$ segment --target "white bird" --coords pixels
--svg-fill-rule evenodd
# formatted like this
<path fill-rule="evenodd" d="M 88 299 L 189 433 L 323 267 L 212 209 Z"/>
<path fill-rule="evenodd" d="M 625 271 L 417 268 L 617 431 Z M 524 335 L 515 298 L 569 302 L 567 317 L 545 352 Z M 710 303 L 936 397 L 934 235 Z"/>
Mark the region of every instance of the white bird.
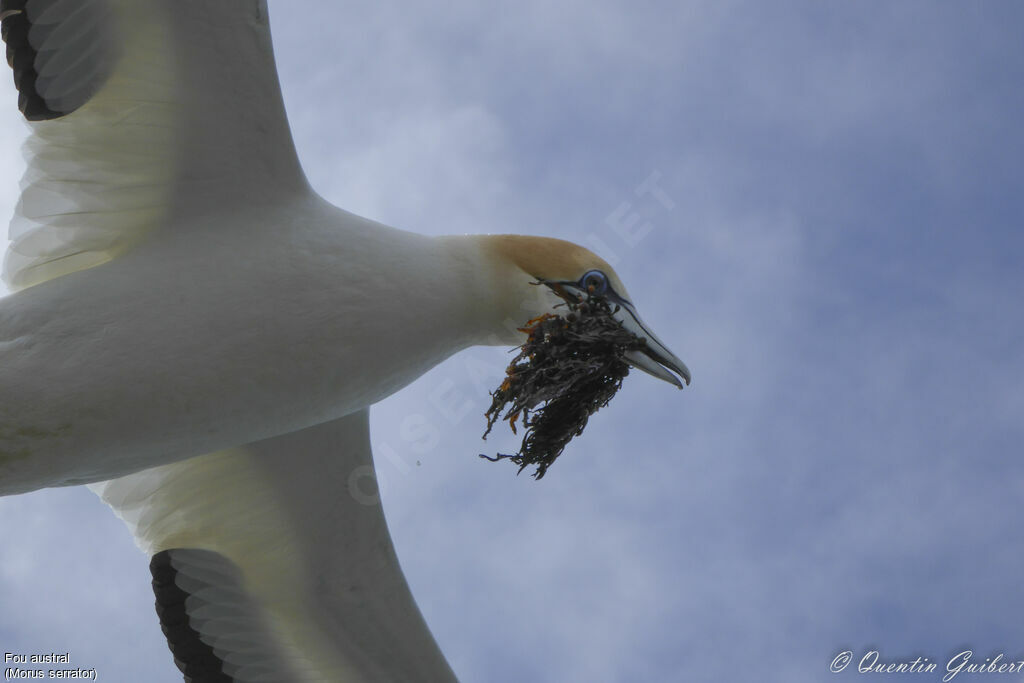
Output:
<path fill-rule="evenodd" d="M 124 519 L 151 560 L 159 616 L 179 669 L 192 681 L 442 681 L 455 679 L 410 595 L 374 493 L 367 407 L 396 391 L 448 356 L 472 344 L 521 344 L 520 325 L 563 301 L 542 279 L 572 290 L 599 286 L 620 303 L 619 319 L 648 345 L 628 358 L 635 366 L 681 387 L 690 372 L 641 322 L 622 283 L 607 263 L 582 247 L 558 240 L 514 235 L 427 237 L 376 223 L 329 205 L 308 186 L 294 151 L 274 66 L 265 0 L 1 0 L 0 15 L 23 114 L 32 122 L 23 192 L 12 224 L 3 277 L 14 293 L 0 301 L 0 496 L 65 485 L 88 484 Z"/>

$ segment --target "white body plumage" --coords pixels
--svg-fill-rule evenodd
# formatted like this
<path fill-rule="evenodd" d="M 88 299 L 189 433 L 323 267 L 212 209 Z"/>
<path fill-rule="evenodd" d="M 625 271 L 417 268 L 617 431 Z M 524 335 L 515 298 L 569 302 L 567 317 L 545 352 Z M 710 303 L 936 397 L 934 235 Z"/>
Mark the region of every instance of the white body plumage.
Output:
<path fill-rule="evenodd" d="M 496 325 L 484 324 L 492 279 L 473 265 L 482 259 L 477 241 L 426 237 L 382 226 L 331 207 L 313 195 L 193 219 L 188 235 L 171 230 L 112 261 L 32 287 L 0 301 L 0 493 L 13 493 L 48 486 L 91 482 L 325 422 L 378 402 L 457 350 L 482 342 Z"/>

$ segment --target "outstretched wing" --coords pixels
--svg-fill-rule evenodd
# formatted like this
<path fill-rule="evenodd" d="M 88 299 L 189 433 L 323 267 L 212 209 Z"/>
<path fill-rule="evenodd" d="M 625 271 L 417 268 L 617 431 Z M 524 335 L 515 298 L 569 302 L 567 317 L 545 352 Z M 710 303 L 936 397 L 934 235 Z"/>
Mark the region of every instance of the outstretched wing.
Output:
<path fill-rule="evenodd" d="M 256 203 L 308 188 L 292 146 L 274 63 L 265 0 L 0 0 L 3 37 L 19 94 L 19 106 L 33 128 L 25 147 L 28 167 L 22 182 L 22 195 L 10 227 L 11 244 L 5 257 L 4 281 L 13 290 L 111 260 L 169 222 L 186 225 L 190 213 L 212 210 L 237 202 Z"/>
<path fill-rule="evenodd" d="M 175 660 L 189 681 L 455 681 L 453 675 L 414 602 L 395 555 L 377 494 L 369 438 L 367 409 L 335 421 L 226 452 L 204 456 L 90 486 L 130 526 L 140 547 L 150 555 L 157 610 Z"/>

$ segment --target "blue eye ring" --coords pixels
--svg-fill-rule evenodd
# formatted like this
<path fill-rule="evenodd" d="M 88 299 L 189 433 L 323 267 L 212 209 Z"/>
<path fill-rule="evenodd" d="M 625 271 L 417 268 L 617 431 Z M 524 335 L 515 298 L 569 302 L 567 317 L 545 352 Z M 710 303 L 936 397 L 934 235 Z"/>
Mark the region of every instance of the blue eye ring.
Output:
<path fill-rule="evenodd" d="M 584 274 L 579 281 L 579 285 L 582 290 L 590 295 L 603 295 L 609 290 L 609 284 L 607 276 L 601 270 L 591 270 Z"/>

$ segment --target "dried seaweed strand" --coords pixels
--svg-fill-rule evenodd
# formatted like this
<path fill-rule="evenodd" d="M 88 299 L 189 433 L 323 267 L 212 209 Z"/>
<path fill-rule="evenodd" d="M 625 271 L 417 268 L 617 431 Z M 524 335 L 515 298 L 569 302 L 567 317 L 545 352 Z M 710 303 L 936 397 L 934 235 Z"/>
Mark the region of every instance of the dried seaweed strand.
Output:
<path fill-rule="evenodd" d="M 623 357 L 625 352 L 643 347 L 643 340 L 624 329 L 612 315 L 613 307 L 605 298 L 592 295 L 580 303 L 566 302 L 569 310 L 566 316 L 546 314 L 528 322 L 521 331 L 528 333 L 528 338 L 506 371 L 506 377 L 498 389 L 491 393 L 493 403 L 486 413 L 488 423 L 484 439 L 499 419 L 507 420 L 513 433 L 517 433 L 516 424 L 520 419 L 525 431 L 519 451 L 515 454 L 479 457 L 494 461 L 507 459 L 519 466 L 519 472 L 531 465 L 536 466 L 533 477 L 540 480 L 573 437 L 582 433 L 591 415 L 608 404 L 630 371 Z"/>

